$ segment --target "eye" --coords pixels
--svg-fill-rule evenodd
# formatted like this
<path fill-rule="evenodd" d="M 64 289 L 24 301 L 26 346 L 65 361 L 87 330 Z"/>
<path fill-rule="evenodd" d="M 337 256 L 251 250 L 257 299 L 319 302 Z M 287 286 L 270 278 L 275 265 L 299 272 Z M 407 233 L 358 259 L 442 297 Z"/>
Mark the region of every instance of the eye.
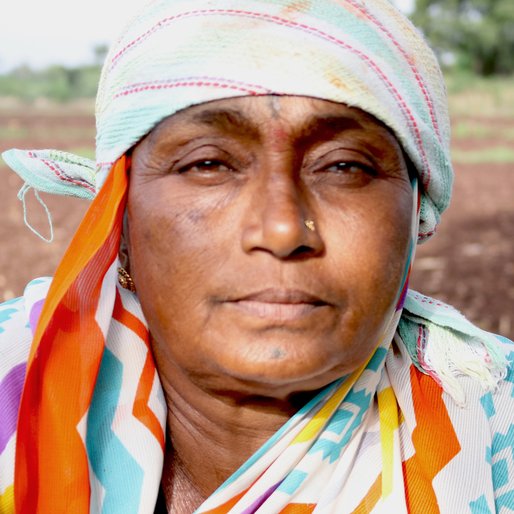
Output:
<path fill-rule="evenodd" d="M 369 166 L 361 163 L 350 161 L 342 161 L 331 164 L 325 168 L 326 171 L 340 175 L 347 175 L 351 176 L 363 174 L 372 175 L 372 176 L 376 175 L 376 171 Z"/>
<path fill-rule="evenodd" d="M 379 172 L 366 161 L 345 159 L 343 155 L 339 156 L 335 155 L 328 155 L 313 166 L 313 174 L 320 184 L 333 185 L 338 187 L 353 188 L 357 188 L 366 186 L 379 176 Z"/>
<path fill-rule="evenodd" d="M 204 174 L 210 174 L 226 172 L 231 170 L 230 166 L 223 162 L 219 160 L 213 159 L 206 159 L 204 160 L 200 160 L 190 164 L 181 167 L 178 171 L 180 174 L 190 172 Z"/>

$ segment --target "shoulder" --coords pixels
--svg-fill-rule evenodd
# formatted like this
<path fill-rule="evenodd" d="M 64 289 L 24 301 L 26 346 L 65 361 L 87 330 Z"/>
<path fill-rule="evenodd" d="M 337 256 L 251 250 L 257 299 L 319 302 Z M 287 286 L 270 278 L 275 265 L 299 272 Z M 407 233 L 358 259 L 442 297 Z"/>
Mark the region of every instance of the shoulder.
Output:
<path fill-rule="evenodd" d="M 18 410 L 25 376 L 26 367 L 33 335 L 32 329 L 36 324 L 51 281 L 48 277 L 34 280 L 27 285 L 23 296 L 0 304 L 0 410 L 2 417 L 0 435 L 0 507 L 5 507 L 7 513 L 11 511 L 12 491 Z"/>
<path fill-rule="evenodd" d="M 6 302 L 0 305 L 0 380 L 13 368 L 26 360 L 26 348 L 27 344 L 30 340 L 30 329 L 26 312 L 24 298 L 20 297 Z"/>
<path fill-rule="evenodd" d="M 454 447 L 453 457 L 435 481 L 436 487 L 446 492 L 440 497 L 444 512 L 463 512 L 471 507 L 474 512 L 503 512 L 514 507 L 514 343 L 503 337 L 484 331 L 472 323 L 452 306 L 409 290 L 398 329 L 399 339 L 407 350 L 411 361 L 420 376 L 429 375 L 437 385 L 443 401 L 438 424 L 433 411 L 434 422 L 424 429 L 426 437 L 431 438 L 432 426 L 437 427 L 437 438 L 443 437 L 441 429 L 445 427 L 444 448 Z M 466 479 L 467 495 L 475 499 L 468 505 L 462 504 L 462 488 L 445 489 L 445 483 L 452 482 L 456 472 L 461 473 L 468 469 L 473 471 Z"/>

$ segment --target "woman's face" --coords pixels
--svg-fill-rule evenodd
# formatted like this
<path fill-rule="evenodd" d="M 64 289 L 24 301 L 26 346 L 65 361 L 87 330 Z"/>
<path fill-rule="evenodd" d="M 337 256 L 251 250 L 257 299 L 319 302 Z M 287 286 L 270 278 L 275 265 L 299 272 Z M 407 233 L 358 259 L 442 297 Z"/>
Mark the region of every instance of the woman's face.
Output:
<path fill-rule="evenodd" d="M 361 111 L 327 101 L 297 97 L 262 96 L 222 100 L 189 108 L 163 121 L 134 150 L 130 180 L 127 241 L 131 271 L 153 339 L 153 347 L 160 372 L 181 372 L 203 388 L 284 398 L 293 393 L 317 389 L 358 367 L 370 356 L 393 312 L 407 260 L 413 197 L 406 161 L 394 136 L 375 119 Z"/>

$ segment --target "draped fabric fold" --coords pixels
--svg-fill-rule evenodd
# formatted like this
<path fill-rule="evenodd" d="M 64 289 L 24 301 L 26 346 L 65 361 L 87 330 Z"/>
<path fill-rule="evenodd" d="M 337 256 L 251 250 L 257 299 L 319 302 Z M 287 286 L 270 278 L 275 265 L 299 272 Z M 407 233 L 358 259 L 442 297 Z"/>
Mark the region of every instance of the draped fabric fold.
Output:
<path fill-rule="evenodd" d="M 91 200 L 96 195 L 96 182 L 95 177 L 96 165 L 94 161 L 70 153 L 57 150 L 30 150 L 12 149 L 2 153 L 2 158 L 11 169 L 17 173 L 27 186 L 41 192 L 71 196 Z"/>
<path fill-rule="evenodd" d="M 157 379 L 148 344 L 148 331 L 142 323 L 140 309 L 135 324 L 129 307 L 125 307 L 115 286 L 117 279 L 117 259 L 127 186 L 127 160 L 124 156 L 117 162 L 100 193 L 86 215 L 60 265 L 53 280 L 40 316 L 30 354 L 19 414 L 16 455 L 15 494 L 17 512 L 89 512 L 93 478 L 106 470 L 99 465 L 95 450 L 88 452 L 99 415 L 109 415 L 112 411 L 96 408 L 97 417 L 90 418 L 91 409 L 95 406 L 104 367 L 113 346 L 135 338 L 140 344 L 145 363 L 149 358 L 150 368 L 134 382 L 150 393 Z M 157 466 L 164 443 L 162 414 L 157 425 L 150 410 L 150 420 L 142 420 L 153 427 L 150 433 L 152 441 L 158 436 Z M 101 488 L 97 487 L 98 497 L 103 496 Z M 108 388 L 117 387 L 110 382 Z"/>

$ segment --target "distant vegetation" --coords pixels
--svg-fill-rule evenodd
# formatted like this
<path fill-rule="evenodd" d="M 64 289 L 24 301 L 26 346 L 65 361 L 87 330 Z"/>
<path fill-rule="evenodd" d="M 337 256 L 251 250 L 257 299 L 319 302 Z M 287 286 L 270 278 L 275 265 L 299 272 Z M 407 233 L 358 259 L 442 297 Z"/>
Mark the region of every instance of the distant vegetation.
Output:
<path fill-rule="evenodd" d="M 460 69 L 470 71 L 480 76 L 507 75 L 514 73 L 514 0 L 416 0 L 414 12 L 411 17 L 415 25 L 420 28 L 444 63 Z"/>
<path fill-rule="evenodd" d="M 83 98 L 95 98 L 101 70 L 101 64 L 104 60 L 107 53 L 107 45 L 98 45 L 93 49 L 94 59 L 93 64 L 75 67 L 67 67 L 59 65 L 54 65 L 42 70 L 34 70 L 24 65 L 0 76 L 0 97 L 13 97 L 28 101 L 32 101 L 39 98 L 44 98 L 59 102 L 63 102 Z"/>
<path fill-rule="evenodd" d="M 61 66 L 53 66 L 40 71 L 36 71 L 24 66 L 17 68 L 4 76 L 0 75 L 0 96 L 16 97 L 29 101 L 42 97 L 61 102 L 79 98 L 90 98 L 95 96 L 99 79 L 100 67 L 95 65 L 72 68 L 68 68 Z"/>

